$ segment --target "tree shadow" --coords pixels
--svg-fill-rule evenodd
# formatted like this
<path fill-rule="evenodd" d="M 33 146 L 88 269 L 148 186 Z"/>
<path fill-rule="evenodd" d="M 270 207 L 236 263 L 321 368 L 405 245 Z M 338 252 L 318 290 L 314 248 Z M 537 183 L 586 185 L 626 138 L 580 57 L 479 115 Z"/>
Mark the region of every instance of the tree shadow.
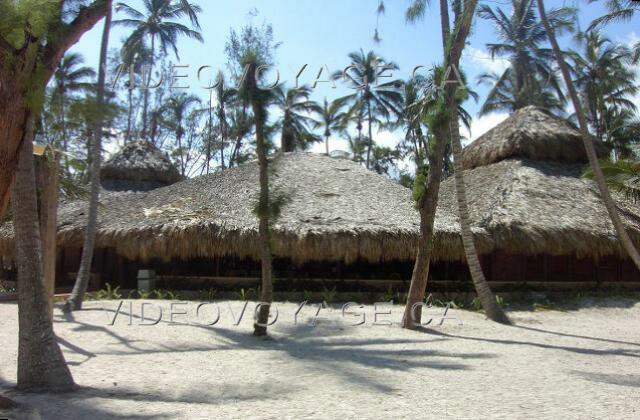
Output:
<path fill-rule="evenodd" d="M 640 347 L 640 343 L 624 341 L 610 339 L 597 337 L 585 336 L 559 332 L 521 325 L 512 325 L 512 327 L 546 334 L 550 334 L 565 337 L 576 338 L 596 341 L 616 344 L 620 344 Z"/>
<path fill-rule="evenodd" d="M 556 345 L 529 341 L 524 341 L 497 339 L 458 335 L 446 333 L 426 328 L 419 328 L 415 331 L 420 331 L 427 334 L 450 338 L 506 345 L 519 345 L 528 346 L 546 349 L 559 350 L 571 352 L 579 354 L 600 355 L 607 355 L 622 356 L 636 358 L 640 358 L 640 350 L 616 349 L 607 349 L 605 350 L 581 347 Z"/>
<path fill-rule="evenodd" d="M 592 382 L 603 383 L 621 386 L 640 388 L 640 375 L 634 374 L 606 374 L 594 372 L 576 371 L 570 371 L 571 374 Z"/>

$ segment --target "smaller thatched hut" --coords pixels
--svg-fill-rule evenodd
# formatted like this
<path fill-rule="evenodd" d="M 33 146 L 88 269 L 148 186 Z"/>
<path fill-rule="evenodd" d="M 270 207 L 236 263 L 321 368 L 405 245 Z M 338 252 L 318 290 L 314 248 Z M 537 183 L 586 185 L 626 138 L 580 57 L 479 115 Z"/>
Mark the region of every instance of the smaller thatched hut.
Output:
<path fill-rule="evenodd" d="M 118 152 L 111 157 L 101 168 L 101 182 L 104 189 L 112 191 L 147 191 L 172 184 L 179 181 L 181 177 L 167 155 L 159 150 L 153 143 L 146 141 L 129 142 Z"/>
<path fill-rule="evenodd" d="M 629 260 L 619 241 L 594 182 L 581 177 L 588 163 L 580 134 L 572 125 L 541 108 L 527 107 L 518 111 L 464 149 L 464 174 L 474 235 L 486 275 L 497 287 L 508 284 L 521 287 L 594 285 L 613 282 L 640 286 L 640 273 Z M 632 239 L 640 246 L 640 206 L 613 192 L 622 218 Z M 445 264 L 456 266 L 446 272 L 448 278 L 468 279 L 468 269 L 459 263 L 465 260 L 460 246 L 451 252 L 436 251 L 436 256 L 441 262 L 435 266 L 435 270 L 446 271 Z M 453 217 L 457 225 L 457 207 L 454 179 L 448 179 L 442 183 L 437 217 Z M 596 144 L 599 156 L 605 158 L 607 151 L 603 144 Z"/>

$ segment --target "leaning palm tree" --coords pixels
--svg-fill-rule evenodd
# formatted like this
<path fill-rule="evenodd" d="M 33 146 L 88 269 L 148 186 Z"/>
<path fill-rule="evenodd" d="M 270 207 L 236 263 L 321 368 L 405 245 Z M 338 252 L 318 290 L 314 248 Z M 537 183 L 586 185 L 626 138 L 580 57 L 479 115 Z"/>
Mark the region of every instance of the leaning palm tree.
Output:
<path fill-rule="evenodd" d="M 552 52 L 543 45 L 547 38 L 545 31 L 539 20 L 532 0 L 511 0 L 511 14 L 498 7 L 494 9 L 487 5 L 481 5 L 478 12 L 479 16 L 493 23 L 497 31 L 499 42 L 486 44 L 492 58 L 499 56 L 509 59 L 509 65 L 502 74 L 485 74 L 480 76 L 480 81 L 493 85 L 487 96 L 486 100 L 480 111 L 481 115 L 497 110 L 506 110 L 511 112 L 529 105 L 541 106 L 548 109 L 561 108 L 565 100 L 558 77 L 552 66 Z M 557 31 L 572 29 L 574 10 L 567 8 L 562 8 L 551 12 L 550 22 Z"/>
<path fill-rule="evenodd" d="M 179 158 L 179 163 L 180 173 L 183 177 L 186 176 L 185 150 L 183 148 L 182 140 L 185 134 L 185 122 L 193 106 L 201 104 L 200 98 L 192 94 L 180 93 L 169 97 L 165 104 L 161 107 L 160 111 L 161 117 L 160 116 L 161 123 L 173 132 Z"/>
<path fill-rule="evenodd" d="M 631 239 L 626 231 L 615 204 L 608 189 L 604 175 L 598 161 L 592 137 L 589 131 L 587 119 L 585 115 L 576 89 L 573 83 L 569 69 L 562 52 L 557 41 L 554 30 L 547 18 L 543 0 L 537 0 L 537 4 L 541 19 L 546 30 L 557 62 L 560 67 L 564 81 L 569 92 L 572 103 L 574 107 L 591 169 L 593 173 L 593 178 L 597 186 L 604 204 L 621 243 L 637 267 L 640 269 L 640 256 Z"/>
<path fill-rule="evenodd" d="M 328 156 L 330 151 L 329 144 L 329 140 L 332 132 L 337 131 L 339 132 L 344 131 L 347 114 L 344 110 L 344 102 L 340 100 L 335 100 L 330 103 L 325 97 L 323 104 L 316 112 L 318 120 L 314 124 L 314 129 L 322 129 L 325 140 L 325 152 Z"/>
<path fill-rule="evenodd" d="M 450 139 L 456 166 L 456 188 L 463 246 L 476 291 L 488 317 L 496 322 L 507 323 L 511 322 L 497 304 L 494 296 L 482 272 L 472 236 L 464 186 L 463 172 L 460 158 L 461 152 L 459 128 L 459 81 L 456 74 L 459 67 L 461 55 L 471 28 L 472 19 L 477 7 L 477 0 L 471 0 L 463 3 L 453 2 L 455 29 L 451 32 L 449 18 L 449 4 L 444 0 L 440 0 L 440 7 L 442 38 L 445 66 L 435 74 L 434 80 L 440 79 L 440 86 L 444 85 L 444 89 L 428 89 L 429 94 L 416 104 L 421 117 L 428 121 L 429 128 L 432 132 L 434 141 L 429 154 L 429 174 L 425 176 L 419 165 L 414 188 L 414 197 L 420 213 L 420 240 L 403 320 L 403 327 L 413 329 L 421 320 L 421 303 L 424 298 L 428 278 L 430 259 L 433 246 L 433 230 L 447 137 Z M 414 0 L 407 11 L 407 20 L 413 22 L 424 17 L 427 4 L 427 0 Z"/>
<path fill-rule="evenodd" d="M 148 38 L 150 47 L 150 68 L 154 67 L 156 54 L 156 42 L 158 42 L 160 50 L 165 54 L 170 47 L 178 58 L 177 41 L 180 35 L 203 42 L 203 38 L 199 31 L 199 24 L 196 15 L 202 11 L 199 6 L 191 4 L 188 0 L 175 1 L 171 0 L 144 0 L 144 10 L 140 11 L 124 3 L 118 3 L 115 11 L 125 13 L 129 18 L 116 20 L 114 24 L 128 27 L 134 30 L 125 42 L 123 48 L 129 50 L 138 48 L 143 41 Z M 142 137 L 147 139 L 148 127 L 149 89 L 144 89 L 142 128 Z M 188 17 L 196 31 L 176 21 L 184 16 Z M 150 69 L 146 75 L 145 85 L 150 86 L 152 72 Z"/>
<path fill-rule="evenodd" d="M 62 149 L 65 153 L 64 166 L 67 173 L 69 169 L 67 154 L 69 150 L 67 127 L 67 118 L 68 100 L 75 94 L 82 91 L 87 91 L 91 85 L 87 80 L 95 76 L 95 71 L 89 67 L 83 66 L 84 62 L 84 58 L 79 53 L 68 53 L 63 58 L 57 67 L 53 77 L 53 87 L 50 98 L 51 104 L 51 108 L 56 109 L 58 115 L 57 122 L 60 132 L 60 137 Z"/>
<path fill-rule="evenodd" d="M 105 102 L 106 68 L 109 38 L 112 20 L 112 0 L 107 0 L 107 9 L 101 43 L 97 87 L 96 85 L 96 111 L 92 118 L 92 133 L 91 146 L 89 152 L 91 156 L 90 175 L 90 193 L 88 217 L 80 264 L 75 284 L 71 294 L 64 307 L 64 311 L 68 312 L 81 309 L 84 296 L 88 286 L 93 257 L 98 215 L 98 205 L 100 190 L 100 172 L 102 157 L 102 141 L 104 117 L 103 110 Z"/>
<path fill-rule="evenodd" d="M 349 85 L 358 91 L 341 99 L 353 103 L 361 122 L 363 116 L 367 120 L 369 141 L 365 164 L 368 169 L 370 164 L 371 151 L 374 143 L 373 130 L 375 119 L 380 117 L 390 121 L 392 116 L 399 116 L 402 112 L 401 108 L 403 103 L 402 90 L 402 81 L 396 80 L 380 83 L 383 78 L 388 77 L 392 70 L 397 70 L 398 66 L 391 62 L 387 62 L 375 53 L 371 51 L 366 54 L 362 51 L 349 53 L 351 64 L 343 74 Z"/>
<path fill-rule="evenodd" d="M 310 116 L 320 112 L 320 107 L 316 102 L 309 99 L 311 92 L 309 87 L 304 86 L 296 88 L 288 89 L 280 87 L 274 90 L 274 103 L 282 111 L 281 138 L 281 152 L 291 152 L 297 150 L 305 150 L 313 143 L 321 141 L 321 138 L 311 131 L 312 127 L 318 122 Z"/>

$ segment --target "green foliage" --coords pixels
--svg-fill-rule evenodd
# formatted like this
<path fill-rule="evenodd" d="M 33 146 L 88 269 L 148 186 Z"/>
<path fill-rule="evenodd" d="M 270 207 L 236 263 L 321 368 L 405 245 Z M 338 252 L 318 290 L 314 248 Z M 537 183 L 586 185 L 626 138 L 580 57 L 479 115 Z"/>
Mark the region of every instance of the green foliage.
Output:
<path fill-rule="evenodd" d="M 284 192 L 275 190 L 270 192 L 270 200 L 268 205 L 264 205 L 263 200 L 259 200 L 254 207 L 253 211 L 256 216 L 260 218 L 266 218 L 272 221 L 277 220 L 281 213 L 283 207 L 291 201 L 290 196 Z"/>
<path fill-rule="evenodd" d="M 604 176 L 607 183 L 611 188 L 624 194 L 626 198 L 637 202 L 640 198 L 640 162 L 622 160 L 615 162 L 608 160 L 601 160 L 600 165 Z M 587 167 L 583 176 L 589 179 L 593 179 L 593 173 L 590 167 Z"/>
<path fill-rule="evenodd" d="M 428 168 L 422 167 L 418 169 L 417 168 L 415 180 L 413 184 L 413 198 L 416 208 L 419 209 L 426 194 L 428 173 Z"/>
<path fill-rule="evenodd" d="M 36 38 L 43 38 L 52 25 L 59 22 L 59 2 L 48 0 L 4 0 L 0 2 L 0 36 L 10 43 L 14 48 L 19 49 L 24 45 L 27 33 Z"/>
<path fill-rule="evenodd" d="M 99 291 L 95 294 L 96 299 L 101 300 L 117 300 L 122 298 L 122 294 L 120 292 L 120 288 L 119 286 L 113 289 L 109 283 L 106 283 L 106 288 Z"/>
<path fill-rule="evenodd" d="M 337 294 L 335 285 L 332 289 L 327 289 L 325 286 L 322 293 L 322 297 L 325 302 L 331 302 L 335 300 Z"/>

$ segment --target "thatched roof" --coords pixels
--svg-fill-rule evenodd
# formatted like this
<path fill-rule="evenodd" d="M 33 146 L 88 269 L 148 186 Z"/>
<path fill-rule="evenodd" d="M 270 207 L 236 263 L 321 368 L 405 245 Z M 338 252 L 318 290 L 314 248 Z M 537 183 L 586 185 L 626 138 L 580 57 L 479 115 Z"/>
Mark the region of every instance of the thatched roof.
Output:
<path fill-rule="evenodd" d="M 594 182 L 581 177 L 585 165 L 515 159 L 508 159 L 494 164 L 465 171 L 465 180 L 472 224 L 476 228 L 475 235 L 476 244 L 480 253 L 485 254 L 499 249 L 512 253 L 562 255 L 573 254 L 582 257 L 598 257 L 611 254 L 626 256 L 616 237 L 614 229 Z M 640 205 L 626 200 L 618 194 L 612 192 L 618 204 L 621 216 L 635 242 L 640 245 Z M 450 214 L 457 226 L 457 208 L 454 177 L 442 182 L 438 207 L 439 214 Z M 452 254 L 445 257 L 458 257 Z"/>
<path fill-rule="evenodd" d="M 463 164 L 465 170 L 498 162 L 505 159 L 520 158 L 541 161 L 558 161 L 570 163 L 584 163 L 588 162 L 580 133 L 573 125 L 555 116 L 548 111 L 534 106 L 528 106 L 515 112 L 504 121 L 480 137 L 464 149 Z M 606 157 L 607 151 L 603 144 L 596 144 L 597 151 L 600 157 Z"/>
<path fill-rule="evenodd" d="M 271 191 L 284 194 L 287 199 L 280 216 L 273 226 L 274 255 L 288 256 L 297 261 L 316 259 L 352 261 L 361 258 L 372 261 L 413 258 L 419 223 L 419 219 L 413 207 L 410 190 L 351 161 L 313 154 L 288 153 L 278 156 L 272 164 Z M 114 247 L 121 254 L 131 258 L 161 258 L 230 255 L 258 257 L 257 218 L 253 212 L 258 195 L 258 166 L 256 161 L 218 173 L 201 176 L 148 192 L 110 194 L 103 197 L 99 212 L 98 246 Z M 61 206 L 59 214 L 59 244 L 81 246 L 85 221 L 85 202 L 76 202 Z M 446 218 L 441 218 L 437 229 L 443 233 L 441 247 L 447 247 L 455 236 L 455 228 L 446 226 Z M 0 231 L 0 255 L 4 236 Z M 451 236 L 444 239 L 444 233 L 449 231 Z"/>
<path fill-rule="evenodd" d="M 272 164 L 272 191 L 285 194 L 287 199 L 279 218 L 273 225 L 273 251 L 276 256 L 289 257 L 298 262 L 313 260 L 335 260 L 351 262 L 359 258 L 373 262 L 414 259 L 419 229 L 419 216 L 413 205 L 409 190 L 350 161 L 311 154 L 288 153 L 278 156 Z M 480 253 L 484 254 L 499 250 L 515 253 L 560 255 L 573 254 L 583 257 L 598 257 L 611 254 L 625 256 L 593 182 L 582 178 L 583 165 L 510 158 L 497 163 L 464 171 L 474 236 Z M 101 197 L 97 246 L 114 248 L 119 253 L 132 259 L 208 257 L 229 255 L 258 258 L 257 217 L 252 213 L 258 194 L 258 167 L 254 161 L 237 168 L 184 181 L 148 192 L 109 193 Z M 443 181 L 436 217 L 434 259 L 464 260 L 459 232 L 454 178 Z M 60 205 L 58 243 L 63 246 L 81 246 L 86 215 L 86 203 L 78 201 Z M 614 194 L 632 239 L 640 245 L 640 205 L 629 202 Z M 12 226 L 6 224 L 0 228 L 0 255 L 10 257 L 13 252 Z"/>
<path fill-rule="evenodd" d="M 108 190 L 125 191 L 145 191 L 175 183 L 181 179 L 178 171 L 167 155 L 150 142 L 146 141 L 136 141 L 127 144 L 104 164 L 101 169 L 101 179 L 103 187 Z"/>

